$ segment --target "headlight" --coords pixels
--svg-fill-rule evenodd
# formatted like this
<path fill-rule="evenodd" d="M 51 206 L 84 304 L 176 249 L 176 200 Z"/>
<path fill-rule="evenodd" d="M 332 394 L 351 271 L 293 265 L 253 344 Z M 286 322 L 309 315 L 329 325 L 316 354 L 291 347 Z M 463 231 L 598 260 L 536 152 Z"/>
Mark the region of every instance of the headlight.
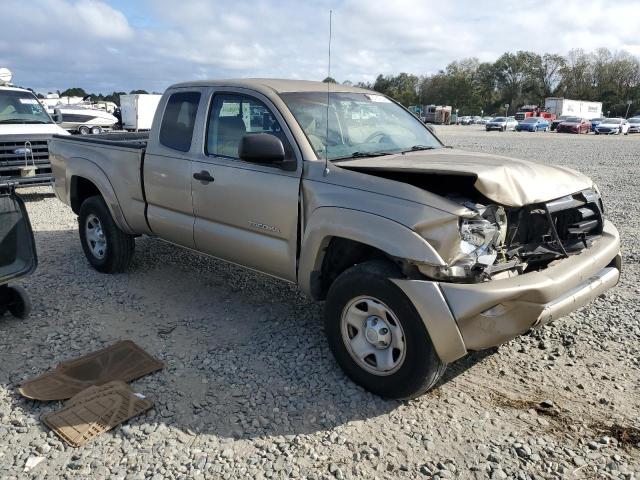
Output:
<path fill-rule="evenodd" d="M 496 225 L 484 219 L 463 219 L 460 228 L 460 250 L 466 254 L 478 256 L 483 254 L 489 250 L 499 234 L 499 227 Z"/>

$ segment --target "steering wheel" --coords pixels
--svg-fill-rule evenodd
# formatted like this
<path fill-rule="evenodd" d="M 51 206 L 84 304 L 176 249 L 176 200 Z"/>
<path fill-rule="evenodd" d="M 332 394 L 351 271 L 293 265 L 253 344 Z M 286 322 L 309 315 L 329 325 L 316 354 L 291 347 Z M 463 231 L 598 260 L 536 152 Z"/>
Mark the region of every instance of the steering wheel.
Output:
<path fill-rule="evenodd" d="M 380 137 L 380 138 L 377 143 L 382 143 L 382 141 L 386 136 L 388 139 L 388 135 L 384 132 L 380 131 L 375 131 L 365 139 L 364 143 L 368 143 L 372 142 L 375 138 Z"/>

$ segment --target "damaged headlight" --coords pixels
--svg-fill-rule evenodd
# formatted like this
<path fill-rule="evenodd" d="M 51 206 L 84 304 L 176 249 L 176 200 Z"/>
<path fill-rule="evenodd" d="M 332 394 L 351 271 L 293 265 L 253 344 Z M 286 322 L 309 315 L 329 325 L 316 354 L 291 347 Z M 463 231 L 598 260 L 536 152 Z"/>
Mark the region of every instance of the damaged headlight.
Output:
<path fill-rule="evenodd" d="M 484 219 L 481 218 L 477 219 L 462 219 L 460 227 L 460 248 L 461 252 L 478 260 L 480 257 L 491 256 L 492 248 L 500 233 L 499 226 Z M 492 258 L 489 263 L 493 262 L 495 255 Z M 483 261 L 481 263 L 488 263 Z"/>
<path fill-rule="evenodd" d="M 445 280 L 467 280 L 476 281 L 482 278 L 482 273 L 494 263 L 504 245 L 507 229 L 506 215 L 503 207 L 494 205 L 486 207 L 479 205 L 474 205 L 477 216 L 461 218 L 459 224 L 459 244 L 457 249 L 458 253 L 446 266 L 433 267 L 428 269 L 422 268 L 423 272 L 433 278 Z"/>

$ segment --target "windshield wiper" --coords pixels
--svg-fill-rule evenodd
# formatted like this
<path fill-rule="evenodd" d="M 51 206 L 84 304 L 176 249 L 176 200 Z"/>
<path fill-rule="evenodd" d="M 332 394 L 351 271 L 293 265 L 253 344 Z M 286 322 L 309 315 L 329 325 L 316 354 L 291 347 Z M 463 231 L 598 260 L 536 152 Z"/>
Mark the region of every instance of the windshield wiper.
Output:
<path fill-rule="evenodd" d="M 438 147 L 433 146 L 419 145 L 415 145 L 410 148 L 406 150 L 404 150 L 400 153 L 405 153 L 414 151 L 418 151 L 431 150 L 436 148 Z"/>
<path fill-rule="evenodd" d="M 340 160 L 346 160 L 354 158 L 363 158 L 383 156 L 388 155 L 392 155 L 392 153 L 388 152 L 361 152 L 357 151 L 346 157 L 341 157 L 333 159 L 333 161 Z"/>
<path fill-rule="evenodd" d="M 8 124 L 6 123 L 13 124 L 43 124 L 52 123 L 50 122 L 49 122 L 38 120 L 13 119 L 2 119 L 4 120 L 0 120 L 0 124 Z"/>

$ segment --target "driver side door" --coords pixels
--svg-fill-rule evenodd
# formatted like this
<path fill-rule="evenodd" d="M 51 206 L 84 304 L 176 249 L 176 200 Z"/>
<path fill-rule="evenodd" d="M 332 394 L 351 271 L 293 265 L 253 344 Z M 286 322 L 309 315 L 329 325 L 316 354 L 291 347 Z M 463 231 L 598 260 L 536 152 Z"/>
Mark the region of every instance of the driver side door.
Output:
<path fill-rule="evenodd" d="M 299 189 L 302 170 L 301 156 L 281 115 L 266 97 L 243 89 L 231 89 L 214 92 L 210 102 L 204 150 L 193 163 L 192 193 L 195 219 L 194 238 L 196 249 L 222 259 L 291 281 L 296 280 Z M 246 162 L 239 158 L 238 150 L 242 137 L 253 133 L 267 133 L 277 136 L 283 143 L 287 160 L 297 160 L 296 171 L 286 171 L 273 164 Z"/>

